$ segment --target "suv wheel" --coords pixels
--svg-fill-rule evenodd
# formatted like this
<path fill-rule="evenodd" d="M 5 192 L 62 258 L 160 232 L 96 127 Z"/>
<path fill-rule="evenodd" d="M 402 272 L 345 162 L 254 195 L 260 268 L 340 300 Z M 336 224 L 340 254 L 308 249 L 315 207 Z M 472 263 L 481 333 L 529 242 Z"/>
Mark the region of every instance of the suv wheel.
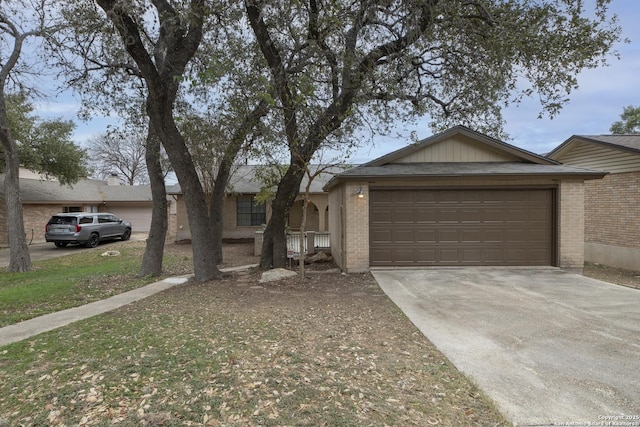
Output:
<path fill-rule="evenodd" d="M 99 242 L 99 236 L 96 234 L 94 233 L 90 235 L 89 239 L 85 244 L 86 247 L 90 248 L 94 248 L 98 246 Z"/>
<path fill-rule="evenodd" d="M 131 235 L 131 230 L 126 228 L 121 237 L 121 240 L 125 241 L 130 239 Z"/>

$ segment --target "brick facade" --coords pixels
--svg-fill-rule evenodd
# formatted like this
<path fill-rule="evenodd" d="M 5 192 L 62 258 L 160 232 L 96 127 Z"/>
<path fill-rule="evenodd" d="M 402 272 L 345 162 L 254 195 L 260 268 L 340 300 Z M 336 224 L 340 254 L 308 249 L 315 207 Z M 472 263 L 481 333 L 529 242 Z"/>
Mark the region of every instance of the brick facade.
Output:
<path fill-rule="evenodd" d="M 640 219 L 638 215 L 640 211 L 640 172 L 611 174 L 601 180 L 589 181 L 585 183 L 585 203 L 586 207 L 585 230 L 585 242 L 592 243 L 640 249 Z"/>
<path fill-rule="evenodd" d="M 343 256 L 348 272 L 363 272 L 369 270 L 369 188 L 367 184 L 350 183 L 345 185 L 345 190 L 344 205 L 346 214 L 344 220 L 344 246 L 345 252 Z M 356 190 L 360 191 L 364 197 L 357 197 Z M 330 219 L 330 223 L 334 220 Z"/>
<path fill-rule="evenodd" d="M 32 242 L 44 242 L 45 227 L 48 221 L 51 216 L 62 211 L 62 205 L 36 204 L 25 204 L 23 207 L 23 217 L 25 232 L 27 243 Z M 6 211 L 6 207 L 4 200 L 0 200 L 0 247 L 8 247 L 8 235 Z"/>
<path fill-rule="evenodd" d="M 584 264 L 584 182 L 581 180 L 567 180 L 561 182 L 558 191 L 558 225 L 557 229 L 558 237 L 558 250 L 559 266 L 565 269 L 574 270 L 581 272 Z"/>

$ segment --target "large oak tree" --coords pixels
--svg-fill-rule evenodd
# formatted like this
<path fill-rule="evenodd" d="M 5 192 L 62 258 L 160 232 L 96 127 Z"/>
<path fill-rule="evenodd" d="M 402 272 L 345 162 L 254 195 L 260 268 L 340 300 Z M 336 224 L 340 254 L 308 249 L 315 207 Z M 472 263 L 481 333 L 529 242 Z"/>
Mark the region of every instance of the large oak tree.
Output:
<path fill-rule="evenodd" d="M 46 39 L 65 26 L 49 0 L 6 0 L 0 3 L 0 142 L 2 146 L 4 179 L 4 193 L 8 225 L 7 230 L 10 252 L 9 271 L 14 272 L 31 270 L 32 266 L 24 231 L 23 213 L 19 185 L 19 168 L 21 164 L 43 174 L 59 178 L 62 183 L 73 183 L 85 173 L 83 153 L 69 140 L 73 124 L 57 120 L 49 121 L 38 121 L 30 115 L 31 109 L 25 94 L 37 92 L 38 80 L 44 77 L 47 51 L 43 48 L 24 56 L 25 44 L 34 39 Z"/>
<path fill-rule="evenodd" d="M 146 31 L 143 25 L 147 12 L 144 7 L 136 8 L 134 4 L 113 0 L 97 0 L 98 5 L 102 8 L 117 30 L 127 52 L 136 64 L 140 74 L 145 82 L 147 93 L 146 109 L 150 120 L 150 125 L 164 147 L 175 171 L 184 196 L 192 235 L 192 244 L 195 280 L 204 281 L 222 276 L 212 257 L 214 249 L 205 195 L 183 137 L 177 126 L 174 114 L 174 109 L 181 81 L 188 63 L 194 56 L 201 42 L 207 10 L 204 0 L 192 0 L 182 9 L 175 8 L 171 2 L 163 0 L 153 1 L 153 16 L 157 18 L 159 27 L 154 35 Z M 148 37 L 154 37 L 151 47 L 146 41 Z"/>
<path fill-rule="evenodd" d="M 307 165 L 316 151 L 328 141 L 342 140 L 349 143 L 355 129 L 364 123 L 377 121 L 381 126 L 417 115 L 430 114 L 435 129 L 462 124 L 491 135 L 502 136 L 501 108 L 528 96 L 538 96 L 543 113 L 554 116 L 577 86 L 576 75 L 583 69 L 600 65 L 620 35 L 615 19 L 607 15 L 608 0 L 598 0 L 592 10 L 586 10 L 582 3 L 569 0 L 381 0 L 345 1 L 299 0 L 287 1 L 245 0 L 246 16 L 272 76 L 275 107 L 279 114 L 290 159 L 288 170 L 279 185 L 272 206 L 272 215 L 265 231 L 261 267 L 284 266 L 286 261 L 285 223 Z"/>

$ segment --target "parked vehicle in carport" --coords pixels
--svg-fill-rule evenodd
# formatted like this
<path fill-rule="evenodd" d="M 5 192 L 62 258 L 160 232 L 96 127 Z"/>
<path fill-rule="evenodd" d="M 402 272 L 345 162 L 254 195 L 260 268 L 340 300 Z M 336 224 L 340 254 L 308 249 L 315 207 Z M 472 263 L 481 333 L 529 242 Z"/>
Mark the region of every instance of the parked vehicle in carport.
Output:
<path fill-rule="evenodd" d="M 46 242 L 53 242 L 56 247 L 64 247 L 70 244 L 80 244 L 92 248 L 98 246 L 100 241 L 116 239 L 127 240 L 130 238 L 132 230 L 131 223 L 123 220 L 112 214 L 103 212 L 99 213 L 62 213 L 53 215 L 46 226 L 45 236 Z"/>

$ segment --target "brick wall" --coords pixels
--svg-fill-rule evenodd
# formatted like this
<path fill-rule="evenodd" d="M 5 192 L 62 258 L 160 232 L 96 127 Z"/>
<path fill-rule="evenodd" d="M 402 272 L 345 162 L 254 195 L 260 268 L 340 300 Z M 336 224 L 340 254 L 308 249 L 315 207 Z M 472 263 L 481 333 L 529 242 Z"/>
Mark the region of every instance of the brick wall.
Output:
<path fill-rule="evenodd" d="M 344 225 L 346 270 L 349 272 L 363 272 L 369 270 L 369 193 L 367 184 L 350 183 L 345 186 L 344 204 L 346 211 L 346 216 Z M 357 189 L 361 189 L 364 197 L 357 197 L 356 192 Z"/>
<path fill-rule="evenodd" d="M 62 205 L 31 204 L 23 205 L 23 215 L 24 227 L 27 243 L 32 242 L 44 242 L 45 227 L 50 217 L 55 214 L 61 212 Z M 6 213 L 6 206 L 3 199 L 0 202 L 0 246 L 4 247 L 8 246 L 7 222 Z"/>
<path fill-rule="evenodd" d="M 640 194 L 640 172 L 607 175 L 603 180 L 586 181 L 585 186 L 585 242 L 594 243 L 632 248 L 640 248 Z"/>
<path fill-rule="evenodd" d="M 559 267 L 569 269 L 582 270 L 584 262 L 584 184 L 582 180 L 566 180 L 561 182 L 558 191 L 558 207 L 559 211 L 558 226 L 558 249 Z"/>

